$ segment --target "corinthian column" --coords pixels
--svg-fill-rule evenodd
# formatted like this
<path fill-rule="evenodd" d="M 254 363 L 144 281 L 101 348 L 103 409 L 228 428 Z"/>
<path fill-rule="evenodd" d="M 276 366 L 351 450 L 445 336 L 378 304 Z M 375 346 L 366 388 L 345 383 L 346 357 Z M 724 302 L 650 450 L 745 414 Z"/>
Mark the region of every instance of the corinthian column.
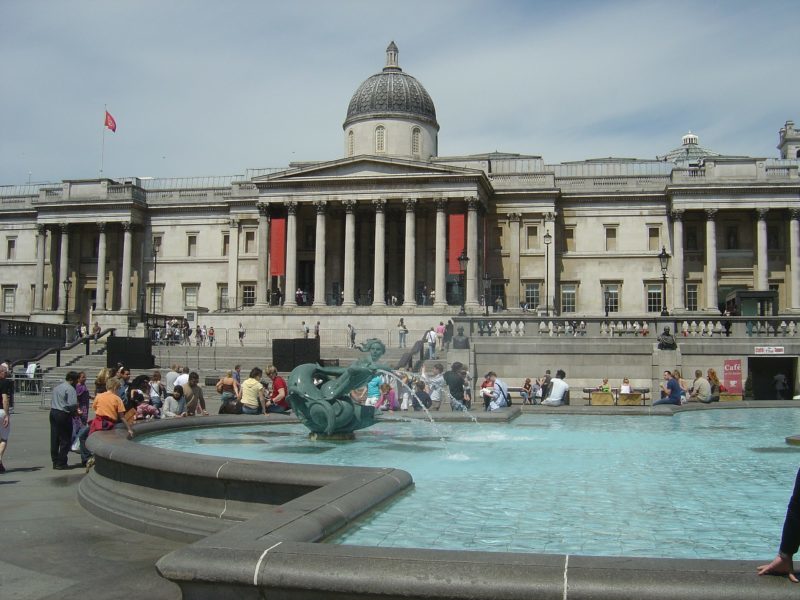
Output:
<path fill-rule="evenodd" d="M 45 226 L 39 224 L 37 227 L 37 251 L 36 275 L 34 295 L 34 307 L 36 311 L 42 311 L 44 304 L 44 289 L 45 257 L 46 240 L 47 230 Z"/>
<path fill-rule="evenodd" d="M 468 211 L 467 226 L 467 255 L 470 261 L 467 263 L 466 282 L 466 305 L 476 307 L 479 305 L 478 298 L 477 280 L 478 254 L 478 211 L 480 204 L 478 198 L 474 197 L 466 198 Z"/>
<path fill-rule="evenodd" d="M 800 311 L 800 209 L 792 209 L 790 213 L 790 289 L 791 293 L 790 306 L 794 311 Z"/>
<path fill-rule="evenodd" d="M 520 231 L 521 213 L 508 213 L 508 219 L 510 234 L 510 246 L 509 277 L 510 283 L 507 304 L 508 308 L 516 308 L 520 306 Z"/>
<path fill-rule="evenodd" d="M 257 206 L 259 212 L 258 227 L 257 233 L 258 237 L 257 298 L 256 305 L 260 307 L 264 307 L 268 306 L 267 294 L 269 277 L 269 229 L 270 225 L 269 220 L 269 204 L 261 202 Z"/>
<path fill-rule="evenodd" d="M 673 260 L 672 271 L 674 276 L 672 305 L 674 311 L 681 311 L 685 310 L 684 297 L 684 265 L 683 216 L 683 210 L 677 210 L 672 212 L 673 232 Z"/>
<path fill-rule="evenodd" d="M 344 289 L 343 306 L 355 306 L 354 296 L 355 280 L 355 213 L 356 201 L 352 200 L 346 200 L 343 202 L 345 209 L 345 239 L 344 258 L 345 262 L 344 267 Z"/>
<path fill-rule="evenodd" d="M 60 227 L 61 232 L 60 243 L 60 259 L 59 280 L 57 285 L 59 302 L 58 303 L 58 311 L 64 311 L 66 306 L 66 293 L 62 286 L 63 281 L 67 280 L 69 276 L 69 267 L 68 263 L 69 257 L 69 225 L 61 222 Z"/>
<path fill-rule="evenodd" d="M 285 296 L 284 306 L 289 307 L 297 306 L 295 294 L 297 287 L 297 277 L 296 273 L 297 265 L 297 223 L 296 218 L 297 206 L 297 202 L 292 200 L 284 202 L 287 209 L 286 257 L 286 265 Z"/>
<path fill-rule="evenodd" d="M 133 224 L 130 222 L 124 222 L 122 225 L 124 231 L 123 242 L 123 260 L 121 278 L 121 299 L 120 310 L 124 312 L 130 310 L 130 286 L 132 259 L 132 236 Z"/>
<path fill-rule="evenodd" d="M 232 217 L 229 221 L 228 263 L 228 295 L 227 297 L 228 305 L 227 309 L 234 310 L 238 309 L 238 271 L 239 249 L 239 220 Z"/>
<path fill-rule="evenodd" d="M 706 209 L 706 264 L 706 309 L 712 311 L 718 311 L 718 306 L 717 287 L 718 283 L 717 278 L 716 234 L 715 220 L 717 209 Z"/>
<path fill-rule="evenodd" d="M 317 307 L 326 305 L 325 299 L 326 283 L 326 219 L 327 203 L 323 201 L 314 202 L 316 211 L 315 254 L 314 295 L 313 306 Z"/>
<path fill-rule="evenodd" d="M 435 279 L 434 283 L 435 297 L 434 305 L 438 307 L 443 307 L 447 305 L 446 292 L 446 258 L 447 230 L 446 213 L 447 201 L 442 199 L 438 199 L 434 201 L 436 213 L 435 252 Z"/>
<path fill-rule="evenodd" d="M 373 299 L 372 304 L 378 306 L 385 306 L 385 238 L 386 234 L 385 227 L 385 208 L 386 202 L 383 198 L 372 201 L 376 211 L 375 220 L 375 247 L 374 270 Z"/>
<path fill-rule="evenodd" d="M 98 242 L 98 256 L 95 310 L 100 311 L 105 311 L 106 283 L 106 254 L 107 250 L 106 229 L 106 222 L 98 222 L 98 229 L 99 233 Z"/>
<path fill-rule="evenodd" d="M 764 291 L 768 290 L 768 260 L 767 227 L 766 220 L 768 209 L 760 207 L 757 211 L 757 268 L 758 274 L 755 289 L 760 291 Z"/>
<path fill-rule="evenodd" d="M 415 211 L 416 203 L 416 199 L 407 199 L 404 201 L 405 209 L 405 243 L 404 266 L 404 305 L 412 306 L 416 304 L 415 293 L 415 249 L 416 244 L 415 233 L 416 215 Z"/>

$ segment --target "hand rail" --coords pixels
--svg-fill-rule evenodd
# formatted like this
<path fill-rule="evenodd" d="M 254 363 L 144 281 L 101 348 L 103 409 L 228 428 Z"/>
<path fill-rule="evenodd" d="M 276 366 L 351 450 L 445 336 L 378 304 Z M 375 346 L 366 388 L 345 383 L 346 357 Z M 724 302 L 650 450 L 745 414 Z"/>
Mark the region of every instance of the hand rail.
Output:
<path fill-rule="evenodd" d="M 86 345 L 86 355 L 90 354 L 90 343 L 93 338 L 97 340 L 108 335 L 113 338 L 117 328 L 107 328 L 96 335 L 90 334 L 89 336 L 83 337 L 63 346 L 53 347 L 48 348 L 31 358 L 21 359 L 12 362 L 9 366 L 10 369 L 18 365 L 22 365 L 27 368 L 28 364 L 32 362 L 38 362 L 47 356 L 55 352 L 56 354 L 56 366 L 61 367 L 61 351 L 65 350 L 69 350 L 77 346 L 82 343 Z"/>

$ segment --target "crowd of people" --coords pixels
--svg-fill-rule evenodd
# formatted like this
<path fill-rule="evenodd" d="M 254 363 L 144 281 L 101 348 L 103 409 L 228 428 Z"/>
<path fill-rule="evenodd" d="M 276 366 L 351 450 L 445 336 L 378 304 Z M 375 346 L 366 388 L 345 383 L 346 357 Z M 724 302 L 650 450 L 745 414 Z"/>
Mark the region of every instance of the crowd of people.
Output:
<path fill-rule="evenodd" d="M 690 385 L 678 369 L 671 371 L 665 370 L 663 374 L 663 380 L 660 391 L 660 398 L 653 401 L 653 406 L 666 404 L 679 406 L 690 401 L 697 401 L 706 404 L 719 401 L 721 393 L 727 391 L 713 368 L 709 368 L 704 376 L 702 371 L 698 369 L 694 371 L 694 379 Z"/>
<path fill-rule="evenodd" d="M 569 404 L 569 385 L 566 381 L 566 372 L 562 369 L 557 369 L 555 377 L 553 377 L 550 369 L 547 369 L 542 377 L 536 378 L 525 378 L 519 392 L 522 399 L 522 404 L 527 405 L 560 406 L 565 404 Z"/>

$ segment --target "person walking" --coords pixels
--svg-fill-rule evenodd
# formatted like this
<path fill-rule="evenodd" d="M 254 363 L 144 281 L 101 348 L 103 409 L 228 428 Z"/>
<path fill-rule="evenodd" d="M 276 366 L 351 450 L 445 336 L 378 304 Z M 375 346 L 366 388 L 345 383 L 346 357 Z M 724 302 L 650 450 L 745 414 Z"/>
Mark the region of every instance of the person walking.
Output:
<path fill-rule="evenodd" d="M 51 399 L 51 407 L 49 419 L 50 423 L 50 449 L 53 469 L 64 470 L 68 468 L 68 455 L 72 441 L 72 417 L 78 413 L 78 401 L 75 386 L 78 380 L 79 374 L 75 371 L 69 371 L 66 375 L 64 381 L 53 389 Z"/>
<path fill-rule="evenodd" d="M 437 360 L 436 347 L 438 339 L 435 329 L 432 326 L 425 335 L 424 339 L 427 345 L 427 358 L 431 360 Z"/>
<path fill-rule="evenodd" d="M 10 400 L 13 388 L 13 382 L 8 376 L 9 371 L 5 363 L 0 366 L 0 473 L 5 473 L 5 468 L 3 462 L 3 455 L 6 449 L 10 432 Z"/>

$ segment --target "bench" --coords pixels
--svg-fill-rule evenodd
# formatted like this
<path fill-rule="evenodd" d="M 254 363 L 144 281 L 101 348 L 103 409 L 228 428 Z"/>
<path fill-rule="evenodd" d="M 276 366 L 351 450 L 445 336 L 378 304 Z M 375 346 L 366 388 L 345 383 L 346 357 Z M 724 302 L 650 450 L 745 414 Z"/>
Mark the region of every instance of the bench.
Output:
<path fill-rule="evenodd" d="M 607 392 L 594 390 L 590 392 L 589 403 L 590 405 L 607 406 L 611 406 L 615 405 L 615 398 L 613 392 Z"/>
<path fill-rule="evenodd" d="M 630 393 L 620 393 L 618 399 L 618 405 L 623 406 L 637 406 L 645 404 L 644 395 L 640 392 L 632 392 Z"/>
<path fill-rule="evenodd" d="M 742 394 L 738 394 L 729 392 L 721 392 L 719 398 L 720 402 L 742 401 L 743 399 Z"/>

